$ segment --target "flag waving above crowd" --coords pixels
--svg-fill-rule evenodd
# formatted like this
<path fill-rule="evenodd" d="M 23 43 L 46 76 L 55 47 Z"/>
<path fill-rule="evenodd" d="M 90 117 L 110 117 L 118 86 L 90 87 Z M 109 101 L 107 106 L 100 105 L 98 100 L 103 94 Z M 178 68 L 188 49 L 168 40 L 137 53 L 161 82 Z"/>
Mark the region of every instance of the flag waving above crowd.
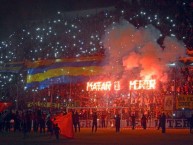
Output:
<path fill-rule="evenodd" d="M 58 124 L 58 128 L 59 127 L 61 132 L 60 133 L 61 135 L 67 138 L 74 138 L 73 126 L 72 119 L 72 114 L 70 113 L 65 114 L 67 115 L 61 114 L 54 117 L 54 124 Z"/>

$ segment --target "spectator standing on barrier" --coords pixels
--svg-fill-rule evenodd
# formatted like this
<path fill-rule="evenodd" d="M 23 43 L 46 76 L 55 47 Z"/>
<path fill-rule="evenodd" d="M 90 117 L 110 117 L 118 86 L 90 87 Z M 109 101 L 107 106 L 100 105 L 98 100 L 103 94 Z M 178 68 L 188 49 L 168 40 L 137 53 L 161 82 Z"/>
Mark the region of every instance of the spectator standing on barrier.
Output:
<path fill-rule="evenodd" d="M 93 118 L 92 121 L 93 121 L 92 124 L 92 132 L 95 131 L 96 133 L 97 129 L 97 114 L 98 113 L 94 112 L 92 118 Z M 95 130 L 94 131 L 94 129 L 95 129 Z"/>
<path fill-rule="evenodd" d="M 192 115 L 189 119 L 190 130 L 190 134 L 191 132 L 193 135 L 193 113 Z"/>
<path fill-rule="evenodd" d="M 145 115 L 143 114 L 142 118 L 141 119 L 141 124 L 143 129 L 146 129 L 147 125 L 147 119 Z"/>
<path fill-rule="evenodd" d="M 166 117 L 165 113 L 162 113 L 161 118 L 161 123 L 162 133 L 165 133 L 166 131 Z"/>
<path fill-rule="evenodd" d="M 115 116 L 115 126 L 117 134 L 119 131 L 120 133 L 120 121 L 121 119 L 119 114 L 118 114 L 116 115 Z"/>
<path fill-rule="evenodd" d="M 133 113 L 131 116 L 131 120 L 132 130 L 136 129 L 135 128 L 136 122 L 136 117 Z"/>

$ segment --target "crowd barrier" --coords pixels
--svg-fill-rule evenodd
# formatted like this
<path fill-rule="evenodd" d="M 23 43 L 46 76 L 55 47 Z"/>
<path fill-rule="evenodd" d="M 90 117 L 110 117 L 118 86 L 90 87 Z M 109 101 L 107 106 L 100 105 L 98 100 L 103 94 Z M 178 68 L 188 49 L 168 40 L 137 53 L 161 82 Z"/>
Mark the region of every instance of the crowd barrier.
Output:
<path fill-rule="evenodd" d="M 189 128 L 189 124 L 187 119 L 167 119 L 166 122 L 166 128 Z M 83 128 L 91 128 L 92 126 L 92 120 L 80 120 L 80 126 Z M 154 119 L 152 119 L 147 121 L 147 128 L 156 128 L 158 125 L 158 120 Z M 105 123 L 105 127 L 110 128 L 114 127 L 115 123 L 114 119 L 109 119 L 111 120 L 106 120 Z M 126 120 L 121 120 L 121 128 L 124 128 L 131 127 L 131 122 Z M 140 120 L 136 120 L 136 128 L 140 128 L 141 126 L 141 122 Z M 98 127 L 101 128 L 102 126 L 101 120 L 98 119 Z"/>

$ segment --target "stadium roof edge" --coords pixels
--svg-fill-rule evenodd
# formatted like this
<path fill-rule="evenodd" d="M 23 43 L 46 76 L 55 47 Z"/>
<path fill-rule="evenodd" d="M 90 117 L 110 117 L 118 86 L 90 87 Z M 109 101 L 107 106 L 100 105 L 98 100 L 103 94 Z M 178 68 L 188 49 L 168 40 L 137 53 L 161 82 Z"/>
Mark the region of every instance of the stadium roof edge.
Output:
<path fill-rule="evenodd" d="M 94 15 L 106 10 L 107 11 L 114 11 L 116 8 L 113 6 L 110 7 L 96 8 L 89 9 L 85 10 L 81 10 L 71 11 L 63 12 L 63 16 L 66 17 L 70 17 L 70 18 L 79 16 L 86 17 L 88 15 Z"/>

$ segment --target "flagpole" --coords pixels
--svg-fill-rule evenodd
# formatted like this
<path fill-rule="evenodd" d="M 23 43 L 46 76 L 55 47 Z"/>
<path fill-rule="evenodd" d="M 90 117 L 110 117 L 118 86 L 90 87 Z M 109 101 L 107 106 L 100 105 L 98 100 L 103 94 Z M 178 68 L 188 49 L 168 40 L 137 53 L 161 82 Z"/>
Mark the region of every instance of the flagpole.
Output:
<path fill-rule="evenodd" d="M 33 109 L 35 112 L 36 107 L 35 109 L 36 106 L 35 103 L 36 105 L 35 100 L 35 98 L 34 89 L 31 90 L 33 94 Z"/>
<path fill-rule="evenodd" d="M 19 101 L 18 98 L 19 100 L 18 93 L 18 85 L 16 83 L 16 101 L 17 99 L 16 104 L 16 110 L 18 110 L 18 108 L 19 104 L 18 106 Z"/>
<path fill-rule="evenodd" d="M 71 80 L 70 82 L 70 100 L 71 98 Z"/>
<path fill-rule="evenodd" d="M 50 92 L 50 114 L 52 110 L 53 97 L 53 92 L 52 94 L 53 90 L 53 84 L 52 84 Z"/>
<path fill-rule="evenodd" d="M 173 108 L 172 117 L 176 108 L 176 65 L 174 68 L 174 97 L 173 104 Z"/>

